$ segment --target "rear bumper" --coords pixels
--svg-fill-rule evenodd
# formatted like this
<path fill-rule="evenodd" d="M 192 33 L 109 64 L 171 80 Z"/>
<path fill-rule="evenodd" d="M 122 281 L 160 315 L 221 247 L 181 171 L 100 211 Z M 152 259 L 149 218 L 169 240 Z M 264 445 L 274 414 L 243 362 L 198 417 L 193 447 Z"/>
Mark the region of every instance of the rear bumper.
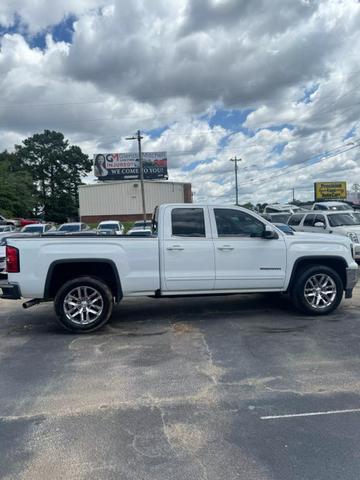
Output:
<path fill-rule="evenodd" d="M 347 268 L 346 271 L 346 279 L 345 294 L 345 298 L 351 298 L 352 296 L 352 291 L 356 284 L 358 280 L 359 274 L 359 269 L 357 268 Z"/>
<path fill-rule="evenodd" d="M 11 284 L 6 282 L 2 283 L 0 283 L 0 288 L 2 291 L 2 295 L 0 295 L 0 298 L 5 299 L 11 299 L 16 300 L 21 298 L 21 292 L 19 286 L 15 284 Z"/>

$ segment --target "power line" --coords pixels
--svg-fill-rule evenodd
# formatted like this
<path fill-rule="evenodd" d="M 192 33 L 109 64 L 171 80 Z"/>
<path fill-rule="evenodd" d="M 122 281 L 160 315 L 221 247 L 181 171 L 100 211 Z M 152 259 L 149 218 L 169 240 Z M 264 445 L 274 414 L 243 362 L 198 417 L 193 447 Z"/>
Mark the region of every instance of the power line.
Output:
<path fill-rule="evenodd" d="M 291 174 L 295 173 L 300 170 L 313 165 L 317 164 L 346 152 L 360 147 L 360 144 L 351 147 L 345 150 L 339 151 L 331 155 L 327 155 L 325 158 L 321 158 L 308 165 L 301 164 L 299 167 L 289 172 L 288 170 L 285 172 L 283 171 L 277 175 L 271 175 L 271 180 L 278 178 L 282 176 L 290 173 Z M 262 178 L 252 179 L 245 183 L 240 185 L 240 186 L 247 185 L 250 183 L 256 183 L 259 181 L 263 181 L 267 179 L 264 177 L 260 177 Z M 287 167 L 283 167 L 287 169 L 293 167 L 289 166 Z M 317 158 L 319 155 L 315 156 L 317 157 L 313 157 L 313 159 Z"/>

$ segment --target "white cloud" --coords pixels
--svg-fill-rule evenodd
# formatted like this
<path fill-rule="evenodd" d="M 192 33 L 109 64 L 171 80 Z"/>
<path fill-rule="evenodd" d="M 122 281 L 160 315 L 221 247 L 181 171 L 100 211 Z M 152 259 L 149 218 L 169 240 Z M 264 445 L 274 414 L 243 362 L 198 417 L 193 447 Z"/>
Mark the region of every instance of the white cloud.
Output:
<path fill-rule="evenodd" d="M 341 179 L 360 182 L 357 149 L 308 167 L 304 162 L 315 155 L 347 143 L 350 130 L 357 139 L 360 131 L 360 100 L 358 54 L 360 47 L 360 5 L 354 0 L 333 0 L 289 2 L 282 0 L 250 2 L 243 0 L 155 0 L 151 2 L 116 0 L 51 1 L 51 6 L 44 0 L 2 0 L 0 7 L 0 24 L 6 27 L 20 23 L 19 32 L 5 34 L 1 40 L 0 61 L 0 148 L 9 148 L 26 136 L 46 128 L 59 130 L 90 154 L 96 152 L 135 149 L 137 144 L 123 140 L 139 128 L 143 131 L 166 127 L 158 139 L 145 134 L 144 149 L 169 151 L 171 179 L 192 180 L 198 200 L 231 201 L 234 197 L 234 174 L 229 159 L 235 155 L 242 158 L 239 168 L 241 201 L 288 200 L 291 187 L 298 186 L 300 196 L 310 196 L 314 179 Z M 239 132 L 239 125 L 224 121 L 225 128 L 214 125 L 216 111 L 222 108 L 252 110 Z M 72 44 L 53 40 L 50 29 L 69 15 L 76 15 Z M 44 49 L 28 45 L 28 35 L 48 31 Z M 290 164 L 289 171 L 280 169 Z"/>
<path fill-rule="evenodd" d="M 28 29 L 31 33 L 36 33 L 52 25 L 60 23 L 63 19 L 69 15 L 82 15 L 92 9 L 101 7 L 105 2 L 101 0 L 51 0 L 51 2 L 48 0 L 1 0 L 0 7 L 0 24 L 8 27 L 14 25 L 19 19 L 24 28 Z"/>

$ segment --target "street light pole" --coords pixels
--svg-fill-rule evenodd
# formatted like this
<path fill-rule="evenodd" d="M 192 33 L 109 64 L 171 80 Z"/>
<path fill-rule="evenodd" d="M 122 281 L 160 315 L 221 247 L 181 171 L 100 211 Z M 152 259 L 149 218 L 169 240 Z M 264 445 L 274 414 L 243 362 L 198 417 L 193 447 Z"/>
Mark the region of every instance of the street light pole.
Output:
<path fill-rule="evenodd" d="M 239 159 L 235 156 L 232 160 L 231 158 L 230 161 L 234 162 L 235 183 L 236 197 L 236 205 L 238 205 L 238 165 L 237 163 L 243 159 Z"/>
<path fill-rule="evenodd" d="M 141 135 L 140 130 L 138 130 L 136 136 L 131 137 L 127 137 L 126 140 L 137 140 L 138 142 L 139 167 L 140 171 L 141 194 L 142 198 L 142 208 L 143 212 L 144 228 L 146 227 L 146 205 L 145 198 L 144 183 L 143 166 L 143 162 L 141 145 L 141 141 L 143 138 Z"/>

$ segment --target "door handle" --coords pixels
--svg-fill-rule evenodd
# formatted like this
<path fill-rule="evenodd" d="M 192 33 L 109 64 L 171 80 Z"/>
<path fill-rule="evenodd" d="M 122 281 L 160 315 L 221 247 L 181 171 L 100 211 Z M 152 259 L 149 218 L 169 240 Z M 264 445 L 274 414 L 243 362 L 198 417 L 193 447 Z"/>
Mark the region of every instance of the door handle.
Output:
<path fill-rule="evenodd" d="M 224 251 L 230 251 L 234 250 L 234 247 L 232 247 L 229 245 L 225 245 L 217 248 L 219 249 L 217 250 Z"/>
<path fill-rule="evenodd" d="M 179 245 L 173 245 L 172 247 L 168 247 L 167 250 L 174 251 L 181 251 L 185 249 Z"/>

